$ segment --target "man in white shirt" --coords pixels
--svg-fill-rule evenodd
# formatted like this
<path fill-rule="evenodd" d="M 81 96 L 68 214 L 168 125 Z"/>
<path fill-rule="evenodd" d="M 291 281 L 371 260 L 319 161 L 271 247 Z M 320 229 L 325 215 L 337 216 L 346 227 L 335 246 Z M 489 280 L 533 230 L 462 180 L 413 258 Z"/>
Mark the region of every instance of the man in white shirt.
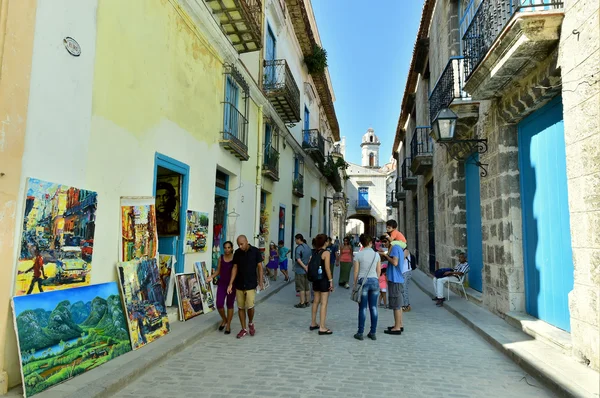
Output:
<path fill-rule="evenodd" d="M 444 268 L 436 270 L 435 275 L 433 279 L 434 288 L 436 295 L 435 299 L 437 306 L 442 306 L 445 299 L 443 294 L 444 284 L 450 279 L 455 277 L 458 281 L 464 275 L 468 273 L 470 268 L 464 253 L 459 253 L 458 258 L 459 262 L 455 268 Z"/>

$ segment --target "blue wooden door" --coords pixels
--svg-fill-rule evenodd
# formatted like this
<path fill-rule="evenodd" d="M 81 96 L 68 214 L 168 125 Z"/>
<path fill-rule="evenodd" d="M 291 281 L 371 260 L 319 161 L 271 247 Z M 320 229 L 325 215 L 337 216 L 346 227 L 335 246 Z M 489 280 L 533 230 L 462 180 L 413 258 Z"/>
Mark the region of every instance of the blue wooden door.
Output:
<path fill-rule="evenodd" d="M 470 271 L 468 275 L 469 286 L 475 290 L 482 292 L 482 274 L 483 262 L 482 239 L 481 214 L 480 193 L 480 169 L 476 163 L 479 159 L 479 155 L 474 153 L 465 163 L 466 218 L 467 228 L 467 260 L 470 266 Z"/>
<path fill-rule="evenodd" d="M 265 61 L 275 61 L 276 57 L 276 39 L 274 34 L 270 26 L 268 26 L 267 29 L 266 45 L 265 52 Z M 272 85 L 276 83 L 276 66 L 273 64 L 269 64 L 266 69 L 266 85 Z"/>
<path fill-rule="evenodd" d="M 310 113 L 307 107 L 305 105 L 304 114 L 304 139 L 303 137 L 304 142 L 309 143 L 311 143 L 309 129 L 310 131 Z"/>
<path fill-rule="evenodd" d="M 368 188 L 359 188 L 359 192 L 358 203 L 360 207 L 364 207 L 368 206 L 369 202 L 368 197 Z"/>
<path fill-rule="evenodd" d="M 566 171 L 566 159 L 562 104 L 561 97 L 557 97 L 548 104 L 522 121 L 518 127 L 523 228 L 523 241 L 525 276 L 526 310 L 530 314 L 563 330 L 570 331 L 570 315 L 568 305 L 568 293 L 573 289 L 573 263 L 571 242 Z"/>

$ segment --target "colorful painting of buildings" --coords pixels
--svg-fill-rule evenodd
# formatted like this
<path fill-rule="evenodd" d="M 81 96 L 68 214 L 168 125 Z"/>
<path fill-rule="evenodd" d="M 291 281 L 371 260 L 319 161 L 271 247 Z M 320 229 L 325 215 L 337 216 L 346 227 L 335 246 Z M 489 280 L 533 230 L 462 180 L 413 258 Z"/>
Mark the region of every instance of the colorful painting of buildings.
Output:
<path fill-rule="evenodd" d="M 121 250 L 122 261 L 128 261 L 145 257 L 152 257 L 157 257 L 158 238 L 156 226 L 156 216 L 154 202 L 154 198 L 142 198 L 138 199 L 130 198 L 121 198 L 121 219 L 122 235 Z"/>
<path fill-rule="evenodd" d="M 135 350 L 167 334 L 170 330 L 163 292 L 160 281 L 159 269 L 156 258 L 144 258 L 117 264 L 123 294 L 132 347 Z"/>
<path fill-rule="evenodd" d="M 188 210 L 187 214 L 186 233 L 185 250 L 186 253 L 197 252 L 206 252 L 207 248 L 207 243 L 209 219 L 209 214 L 195 211 Z"/>
<path fill-rule="evenodd" d="M 159 270 L 161 286 L 163 288 L 163 292 L 165 296 L 165 302 L 166 306 L 171 306 L 175 287 L 174 286 L 174 278 L 173 265 L 175 264 L 176 260 L 175 256 L 171 255 L 159 255 Z"/>
<path fill-rule="evenodd" d="M 64 185 L 29 178 L 27 182 L 25 206 L 15 289 L 15 296 L 73 287 L 90 284 L 97 201 L 97 193 Z"/>
<path fill-rule="evenodd" d="M 179 300 L 180 320 L 185 321 L 203 313 L 203 307 L 201 289 L 198 279 L 195 273 L 186 273 L 184 274 L 176 274 L 176 284 Z"/>
<path fill-rule="evenodd" d="M 48 388 L 96 367 L 124 353 L 131 351 L 131 345 L 126 321 L 123 313 L 117 282 L 111 282 L 97 285 L 90 285 L 67 290 L 58 290 L 39 294 L 13 297 L 13 305 L 25 396 L 32 396 Z"/>
<path fill-rule="evenodd" d="M 210 275 L 205 262 L 195 262 L 194 265 L 195 272 L 199 282 L 202 295 L 202 302 L 204 310 L 204 314 L 215 310 L 215 301 L 211 283 L 207 282 L 207 280 Z"/>

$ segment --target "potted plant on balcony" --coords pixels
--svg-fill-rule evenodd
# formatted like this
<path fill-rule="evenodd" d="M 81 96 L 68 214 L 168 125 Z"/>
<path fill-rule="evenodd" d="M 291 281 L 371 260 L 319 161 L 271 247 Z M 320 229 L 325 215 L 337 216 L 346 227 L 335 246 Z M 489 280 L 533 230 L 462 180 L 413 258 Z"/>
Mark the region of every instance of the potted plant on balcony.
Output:
<path fill-rule="evenodd" d="M 318 74 L 323 73 L 326 67 L 328 66 L 327 61 L 327 54 L 326 50 L 319 46 L 315 45 L 311 54 L 305 57 L 304 60 L 308 68 L 308 72 L 311 74 Z"/>

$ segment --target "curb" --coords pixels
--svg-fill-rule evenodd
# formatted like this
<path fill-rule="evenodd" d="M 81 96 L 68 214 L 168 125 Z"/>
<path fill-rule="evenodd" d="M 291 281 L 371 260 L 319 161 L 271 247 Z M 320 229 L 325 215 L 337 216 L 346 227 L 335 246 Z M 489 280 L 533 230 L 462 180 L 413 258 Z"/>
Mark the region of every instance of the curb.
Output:
<path fill-rule="evenodd" d="M 36 395 L 42 398 L 99 398 L 112 396 L 148 370 L 153 367 L 159 365 L 172 356 L 182 351 L 187 347 L 209 333 L 214 332 L 222 321 L 215 310 L 214 313 L 201 316 L 185 322 L 180 322 L 177 327 L 165 336 L 136 351 L 132 351 L 114 359 L 104 365 L 64 382 Z M 266 292 L 261 292 L 256 298 L 256 305 L 263 302 L 290 284 L 294 279 L 290 279 L 288 283 L 282 283 L 272 287 Z"/>
<path fill-rule="evenodd" d="M 504 345 L 499 336 L 494 336 L 494 331 L 492 327 L 488 328 L 483 328 L 477 325 L 472 318 L 464 314 L 448 302 L 445 302 L 443 307 L 472 329 L 485 340 L 509 358 L 532 376 L 536 378 L 553 392 L 563 397 L 597 397 L 598 395 L 590 393 L 590 391 L 569 382 L 564 375 L 558 374 L 551 369 L 545 368 L 538 358 L 526 352 L 518 351 Z M 434 294 L 417 279 L 413 277 L 412 281 L 427 295 L 433 299 Z M 518 332 L 520 331 L 507 323 L 506 326 L 513 328 Z M 483 309 L 475 304 L 471 304 L 477 307 Z M 429 279 L 429 275 L 423 274 Z M 502 318 L 497 318 L 503 322 Z M 497 315 L 490 314 L 492 317 Z M 539 344 L 547 344 L 543 342 Z"/>

